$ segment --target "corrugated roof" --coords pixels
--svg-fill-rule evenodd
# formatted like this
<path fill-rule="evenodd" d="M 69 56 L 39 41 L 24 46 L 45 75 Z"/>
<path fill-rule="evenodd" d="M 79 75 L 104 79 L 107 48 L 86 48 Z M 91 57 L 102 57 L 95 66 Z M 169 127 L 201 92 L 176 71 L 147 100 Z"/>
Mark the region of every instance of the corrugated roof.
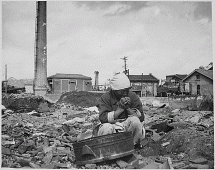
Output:
<path fill-rule="evenodd" d="M 184 81 L 196 72 L 197 72 L 202 75 L 212 80 L 213 80 L 213 70 L 198 69 L 195 69 L 195 70 L 188 75 L 188 76 L 183 79 L 183 81 Z"/>
<path fill-rule="evenodd" d="M 69 74 L 59 73 L 55 73 L 57 74 L 48 77 L 47 79 L 81 79 L 88 80 L 92 80 L 92 78 L 90 77 L 85 76 L 81 74 Z"/>
<path fill-rule="evenodd" d="M 132 81 L 143 81 L 141 80 L 145 81 L 148 81 L 159 82 L 159 79 L 158 79 L 151 74 L 147 75 L 129 75 L 129 80 Z"/>

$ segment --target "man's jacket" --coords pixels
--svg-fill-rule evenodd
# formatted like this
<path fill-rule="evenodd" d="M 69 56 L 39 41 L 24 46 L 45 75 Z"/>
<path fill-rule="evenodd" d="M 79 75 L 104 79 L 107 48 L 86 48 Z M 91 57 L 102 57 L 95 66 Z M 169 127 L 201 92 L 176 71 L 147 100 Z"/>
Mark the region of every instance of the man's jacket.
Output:
<path fill-rule="evenodd" d="M 110 90 L 110 91 L 102 95 L 100 99 L 99 108 L 99 118 L 102 124 L 103 123 L 112 123 L 108 121 L 108 113 L 114 111 L 116 111 L 118 105 L 119 99 L 118 101 L 114 94 L 112 90 Z M 141 115 L 139 118 L 141 122 L 144 121 L 144 116 L 143 111 L 142 104 L 138 96 L 133 92 L 129 90 L 128 97 L 130 97 L 130 108 L 133 109 L 138 109 L 141 114 Z M 126 110 L 116 119 L 123 119 L 128 118 L 128 114 Z"/>

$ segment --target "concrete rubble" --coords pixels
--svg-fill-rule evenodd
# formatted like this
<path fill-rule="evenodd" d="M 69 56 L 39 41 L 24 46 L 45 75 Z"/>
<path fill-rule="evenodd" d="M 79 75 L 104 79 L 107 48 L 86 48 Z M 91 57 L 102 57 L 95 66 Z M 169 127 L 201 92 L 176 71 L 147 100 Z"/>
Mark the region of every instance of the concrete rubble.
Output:
<path fill-rule="evenodd" d="M 92 132 L 98 123 L 100 123 L 99 118 L 98 111 L 96 106 L 80 106 L 68 103 L 57 103 L 50 107 L 53 109 L 44 109 L 44 112 L 33 110 L 24 113 L 16 112 L 2 105 L 2 133 L 1 137 L 2 151 L 2 167 L 13 168 L 26 168 L 59 169 L 63 168 L 70 169 L 206 169 L 214 167 L 214 115 L 212 111 L 190 111 L 171 108 L 167 105 L 160 104 L 157 100 L 149 105 L 146 103 L 143 107 L 145 114 L 145 120 L 143 124 L 146 130 L 146 138 L 141 142 L 143 149 L 136 149 L 133 155 L 128 156 L 109 161 L 92 164 L 77 166 L 72 143 L 92 137 Z M 43 104 L 43 107 L 47 108 L 47 104 Z"/>

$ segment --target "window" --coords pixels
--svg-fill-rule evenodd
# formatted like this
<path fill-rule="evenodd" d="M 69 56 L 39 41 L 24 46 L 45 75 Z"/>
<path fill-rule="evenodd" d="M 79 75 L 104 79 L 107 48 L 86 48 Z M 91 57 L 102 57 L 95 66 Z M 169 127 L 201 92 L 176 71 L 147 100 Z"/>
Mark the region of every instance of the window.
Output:
<path fill-rule="evenodd" d="M 196 75 L 196 80 L 200 80 L 200 75 Z"/>
<path fill-rule="evenodd" d="M 200 95 L 200 85 L 197 85 L 197 95 Z"/>
<path fill-rule="evenodd" d="M 76 82 L 74 81 L 69 81 L 69 84 L 75 83 L 76 85 Z"/>

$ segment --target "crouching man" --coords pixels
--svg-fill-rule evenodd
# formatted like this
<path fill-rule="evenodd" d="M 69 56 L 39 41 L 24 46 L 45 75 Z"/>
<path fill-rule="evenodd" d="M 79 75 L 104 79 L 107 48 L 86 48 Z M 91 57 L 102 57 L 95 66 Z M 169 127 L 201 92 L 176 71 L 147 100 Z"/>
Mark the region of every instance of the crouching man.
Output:
<path fill-rule="evenodd" d="M 141 102 L 138 96 L 134 92 L 130 91 L 131 85 L 130 87 L 130 82 L 128 78 L 123 72 L 114 76 L 110 83 L 111 90 L 101 96 L 99 107 L 99 118 L 102 124 L 98 131 L 98 136 L 110 134 L 118 132 L 123 132 L 132 131 L 134 143 L 135 148 L 141 148 L 140 142 L 145 136 L 145 130 L 141 122 L 144 121 L 144 116 Z"/>

